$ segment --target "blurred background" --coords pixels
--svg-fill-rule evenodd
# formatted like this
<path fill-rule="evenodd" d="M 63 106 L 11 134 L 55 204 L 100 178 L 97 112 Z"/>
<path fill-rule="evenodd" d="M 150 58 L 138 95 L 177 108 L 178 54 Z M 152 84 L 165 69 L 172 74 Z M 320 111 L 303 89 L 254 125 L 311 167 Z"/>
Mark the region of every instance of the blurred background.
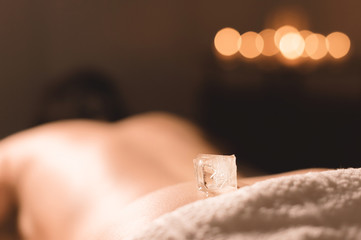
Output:
<path fill-rule="evenodd" d="M 360 167 L 361 78 L 360 58 L 361 52 L 361 2 L 356 0 L 338 1 L 334 0 L 304 1 L 264 0 L 194 1 L 136 0 L 130 1 L 100 0 L 28 0 L 2 2 L 0 9 L 0 138 L 35 125 L 50 121 L 71 118 L 87 118 L 114 121 L 131 115 L 149 111 L 167 111 L 189 119 L 203 128 L 211 139 L 227 153 L 235 153 L 238 160 L 268 172 L 275 172 L 310 167 Z"/>

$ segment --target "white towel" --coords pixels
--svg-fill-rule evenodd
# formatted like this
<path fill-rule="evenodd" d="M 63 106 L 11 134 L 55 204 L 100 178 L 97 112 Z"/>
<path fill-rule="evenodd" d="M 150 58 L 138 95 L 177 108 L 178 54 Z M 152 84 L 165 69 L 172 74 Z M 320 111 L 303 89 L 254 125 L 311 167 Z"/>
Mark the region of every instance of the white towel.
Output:
<path fill-rule="evenodd" d="M 342 169 L 322 172 L 314 172 L 266 180 L 240 189 L 234 192 L 211 198 L 194 202 L 162 216 L 155 220 L 145 229 L 131 239 L 168 239 L 181 240 L 188 239 L 203 240 L 258 239 L 270 239 L 274 240 L 287 239 L 297 240 L 302 239 L 323 239 L 327 240 L 338 239 L 361 239 L 361 169 Z"/>

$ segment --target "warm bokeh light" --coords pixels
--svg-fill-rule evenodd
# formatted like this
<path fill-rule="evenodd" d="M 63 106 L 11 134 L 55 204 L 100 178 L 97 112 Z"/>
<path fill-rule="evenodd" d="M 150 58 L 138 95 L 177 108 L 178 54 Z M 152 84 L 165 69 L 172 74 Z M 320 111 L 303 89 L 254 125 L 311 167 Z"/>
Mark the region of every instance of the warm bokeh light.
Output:
<path fill-rule="evenodd" d="M 238 31 L 232 28 L 224 28 L 217 32 L 217 33 L 214 40 L 214 44 L 217 51 L 221 54 L 225 56 L 230 56 L 238 52 L 239 48 L 239 44 L 241 43 L 240 37 L 241 37 Z"/>
<path fill-rule="evenodd" d="M 274 37 L 274 41 L 276 46 L 279 48 L 279 45 L 282 37 L 287 34 L 290 33 L 298 33 L 298 30 L 294 27 L 289 25 L 285 25 L 276 30 Z"/>
<path fill-rule="evenodd" d="M 329 34 L 326 39 L 326 45 L 329 52 L 331 56 L 337 59 L 343 57 L 349 52 L 351 43 L 349 38 L 346 34 L 339 32 L 334 32 L 330 34 Z"/>
<path fill-rule="evenodd" d="M 277 29 L 267 28 L 258 33 L 251 31 L 241 34 L 235 29 L 227 27 L 218 31 L 214 39 L 214 46 L 218 53 L 226 57 L 234 55 L 238 52 L 244 57 L 250 59 L 255 58 L 261 54 L 268 57 L 276 56 L 283 63 L 289 65 L 297 65 L 305 61 L 309 58 L 313 60 L 319 60 L 325 57 L 329 51 L 332 57 L 336 59 L 342 58 L 349 53 L 351 44 L 349 37 L 345 34 L 341 32 L 333 32 L 326 37 L 321 34 L 312 32 L 306 29 L 299 31 L 294 26 L 288 25 L 284 25 Z"/>
<path fill-rule="evenodd" d="M 302 55 L 300 56 L 304 57 L 308 57 L 309 56 L 307 52 L 306 53 L 307 44 L 306 40 L 308 36 L 309 36 L 314 33 L 310 32 L 312 31 L 306 30 L 301 30 L 299 33 L 303 38 L 305 41 L 305 49 Z"/>
<path fill-rule="evenodd" d="M 301 56 L 304 50 L 305 44 L 303 37 L 298 33 L 292 32 L 284 35 L 281 39 L 279 45 L 280 50 L 283 56 L 288 59 L 295 59 Z"/>
<path fill-rule="evenodd" d="M 321 34 L 313 34 L 308 37 L 307 37 L 306 41 L 308 44 L 307 50 L 306 48 L 307 53 L 311 59 L 318 60 L 326 56 L 327 52 L 326 41 L 326 37 Z"/>
<path fill-rule="evenodd" d="M 254 58 L 260 55 L 263 49 L 264 45 L 264 44 L 263 40 L 261 36 L 255 32 L 250 31 L 250 32 L 243 33 L 241 37 L 242 39 L 242 43 L 239 50 L 242 55 L 247 58 Z"/>
<path fill-rule="evenodd" d="M 305 38 L 305 52 L 307 56 L 311 56 L 315 54 L 317 50 L 319 44 L 319 40 L 316 34 L 311 34 Z"/>
<path fill-rule="evenodd" d="M 307 30 L 303 30 L 299 31 L 299 33 L 305 40 L 309 35 L 313 34 L 311 31 Z"/>
<path fill-rule="evenodd" d="M 262 37 L 264 43 L 264 47 L 262 51 L 262 54 L 266 56 L 272 56 L 278 53 L 279 51 L 276 45 L 275 44 L 274 38 L 275 34 L 276 31 L 273 29 L 266 29 L 262 31 L 258 34 Z"/>

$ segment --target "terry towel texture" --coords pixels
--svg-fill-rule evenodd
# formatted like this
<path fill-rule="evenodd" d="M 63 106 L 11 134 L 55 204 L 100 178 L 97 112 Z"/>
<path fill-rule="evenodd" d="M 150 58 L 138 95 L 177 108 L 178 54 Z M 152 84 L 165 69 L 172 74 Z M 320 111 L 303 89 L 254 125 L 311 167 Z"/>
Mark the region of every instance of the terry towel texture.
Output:
<path fill-rule="evenodd" d="M 192 203 L 160 217 L 144 230 L 131 239 L 175 239 L 179 240 L 190 239 L 202 240 L 261 239 L 270 239 L 274 240 L 287 239 L 323 239 L 327 240 L 340 239 L 361 239 L 361 169 L 342 169 L 322 172 L 312 172 L 304 174 L 289 176 L 266 180 L 240 189 L 234 192 Z"/>

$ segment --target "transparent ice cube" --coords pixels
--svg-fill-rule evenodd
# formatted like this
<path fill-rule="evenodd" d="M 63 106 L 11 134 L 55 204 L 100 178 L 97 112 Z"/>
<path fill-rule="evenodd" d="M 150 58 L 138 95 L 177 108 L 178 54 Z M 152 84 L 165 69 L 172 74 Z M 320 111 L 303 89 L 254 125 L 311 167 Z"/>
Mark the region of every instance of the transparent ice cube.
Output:
<path fill-rule="evenodd" d="M 234 155 L 221 155 L 203 154 L 199 154 L 193 161 L 199 190 L 205 192 L 207 196 L 216 195 L 226 192 L 232 191 L 237 189 L 237 174 L 236 159 Z"/>

